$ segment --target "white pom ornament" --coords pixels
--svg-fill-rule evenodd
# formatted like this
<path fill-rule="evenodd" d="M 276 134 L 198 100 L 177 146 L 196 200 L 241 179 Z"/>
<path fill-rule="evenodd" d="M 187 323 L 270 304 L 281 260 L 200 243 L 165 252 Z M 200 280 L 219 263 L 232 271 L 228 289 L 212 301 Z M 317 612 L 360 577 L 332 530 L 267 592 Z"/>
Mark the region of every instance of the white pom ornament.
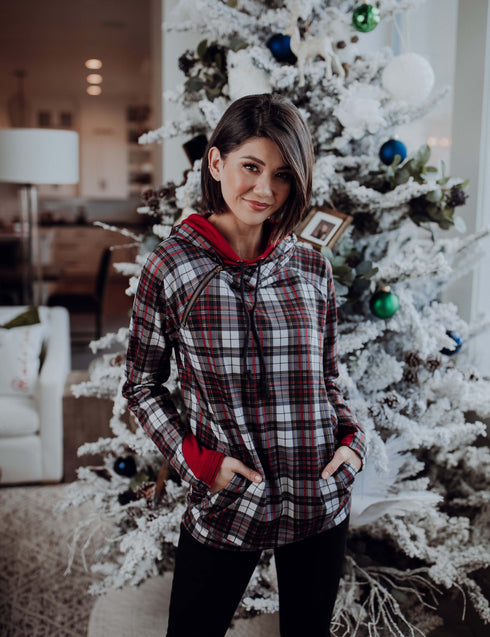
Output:
<path fill-rule="evenodd" d="M 405 53 L 394 58 L 385 68 L 383 72 L 382 79 L 383 87 L 396 99 L 404 101 L 410 104 L 416 104 L 421 102 L 428 97 L 434 83 L 434 73 L 429 61 L 417 53 Z"/>

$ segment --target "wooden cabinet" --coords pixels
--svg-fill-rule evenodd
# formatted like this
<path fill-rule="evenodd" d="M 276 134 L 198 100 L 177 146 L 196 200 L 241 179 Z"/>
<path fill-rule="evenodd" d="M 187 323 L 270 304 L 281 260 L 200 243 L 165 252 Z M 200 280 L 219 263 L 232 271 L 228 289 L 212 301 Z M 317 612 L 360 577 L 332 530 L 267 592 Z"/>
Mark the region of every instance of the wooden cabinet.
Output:
<path fill-rule="evenodd" d="M 80 196 L 88 199 L 107 200 L 128 199 L 128 156 L 126 136 L 126 120 L 125 105 L 119 100 L 102 99 L 98 97 L 83 102 L 80 112 L 80 133 L 81 145 L 80 178 Z"/>

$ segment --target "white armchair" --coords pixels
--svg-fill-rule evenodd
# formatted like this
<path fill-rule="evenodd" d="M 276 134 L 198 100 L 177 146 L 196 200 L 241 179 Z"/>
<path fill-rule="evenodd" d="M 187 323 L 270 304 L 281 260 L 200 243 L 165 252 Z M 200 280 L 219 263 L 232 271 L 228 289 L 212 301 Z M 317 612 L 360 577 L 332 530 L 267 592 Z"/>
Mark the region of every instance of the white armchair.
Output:
<path fill-rule="evenodd" d="M 26 395 L 12 393 L 0 395 L 0 483 L 17 483 L 61 481 L 63 472 L 63 395 L 66 378 L 71 366 L 69 315 L 65 308 L 55 307 L 51 308 L 40 308 L 44 338 L 44 359 L 32 392 Z M 25 308 L 2 307 L 0 311 L 0 325 Z M 6 362 L 0 356 L 0 367 Z"/>

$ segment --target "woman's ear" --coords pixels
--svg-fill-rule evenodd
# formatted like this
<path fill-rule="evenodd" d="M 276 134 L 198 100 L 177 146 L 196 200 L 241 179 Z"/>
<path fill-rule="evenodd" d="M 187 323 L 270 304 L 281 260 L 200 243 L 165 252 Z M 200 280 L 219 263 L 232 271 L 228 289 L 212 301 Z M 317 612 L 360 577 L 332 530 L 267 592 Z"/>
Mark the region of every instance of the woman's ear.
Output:
<path fill-rule="evenodd" d="M 208 153 L 208 166 L 212 177 L 217 181 L 221 181 L 221 170 L 223 162 L 222 161 L 220 152 L 217 147 L 212 147 Z"/>

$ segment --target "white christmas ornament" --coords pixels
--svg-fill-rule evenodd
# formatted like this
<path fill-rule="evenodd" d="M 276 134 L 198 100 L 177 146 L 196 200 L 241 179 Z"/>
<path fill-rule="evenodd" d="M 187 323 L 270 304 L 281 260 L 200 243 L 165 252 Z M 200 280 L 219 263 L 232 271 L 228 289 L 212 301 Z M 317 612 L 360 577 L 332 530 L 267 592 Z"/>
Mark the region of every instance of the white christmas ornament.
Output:
<path fill-rule="evenodd" d="M 253 64 L 246 50 L 241 50 L 237 52 L 229 51 L 227 58 L 228 80 L 229 93 L 230 97 L 233 101 L 247 95 L 269 93 L 272 91 L 270 83 L 267 75 Z"/>
<path fill-rule="evenodd" d="M 323 33 L 313 36 L 309 36 L 302 40 L 297 22 L 300 17 L 304 18 L 305 16 L 303 7 L 303 13 L 299 2 L 292 5 L 290 24 L 284 33 L 290 36 L 290 48 L 297 58 L 297 64 L 299 75 L 299 87 L 304 86 L 305 82 L 305 66 L 308 60 L 313 59 L 317 56 L 323 57 L 325 64 L 325 75 L 326 79 L 330 79 L 334 73 L 341 78 L 346 74 L 338 57 L 334 51 L 331 39 Z"/>
<path fill-rule="evenodd" d="M 434 73 L 430 64 L 427 59 L 416 53 L 405 53 L 394 58 L 385 68 L 382 75 L 382 79 L 383 87 L 396 99 L 404 101 L 410 104 L 418 104 L 427 98 L 434 84 Z"/>

